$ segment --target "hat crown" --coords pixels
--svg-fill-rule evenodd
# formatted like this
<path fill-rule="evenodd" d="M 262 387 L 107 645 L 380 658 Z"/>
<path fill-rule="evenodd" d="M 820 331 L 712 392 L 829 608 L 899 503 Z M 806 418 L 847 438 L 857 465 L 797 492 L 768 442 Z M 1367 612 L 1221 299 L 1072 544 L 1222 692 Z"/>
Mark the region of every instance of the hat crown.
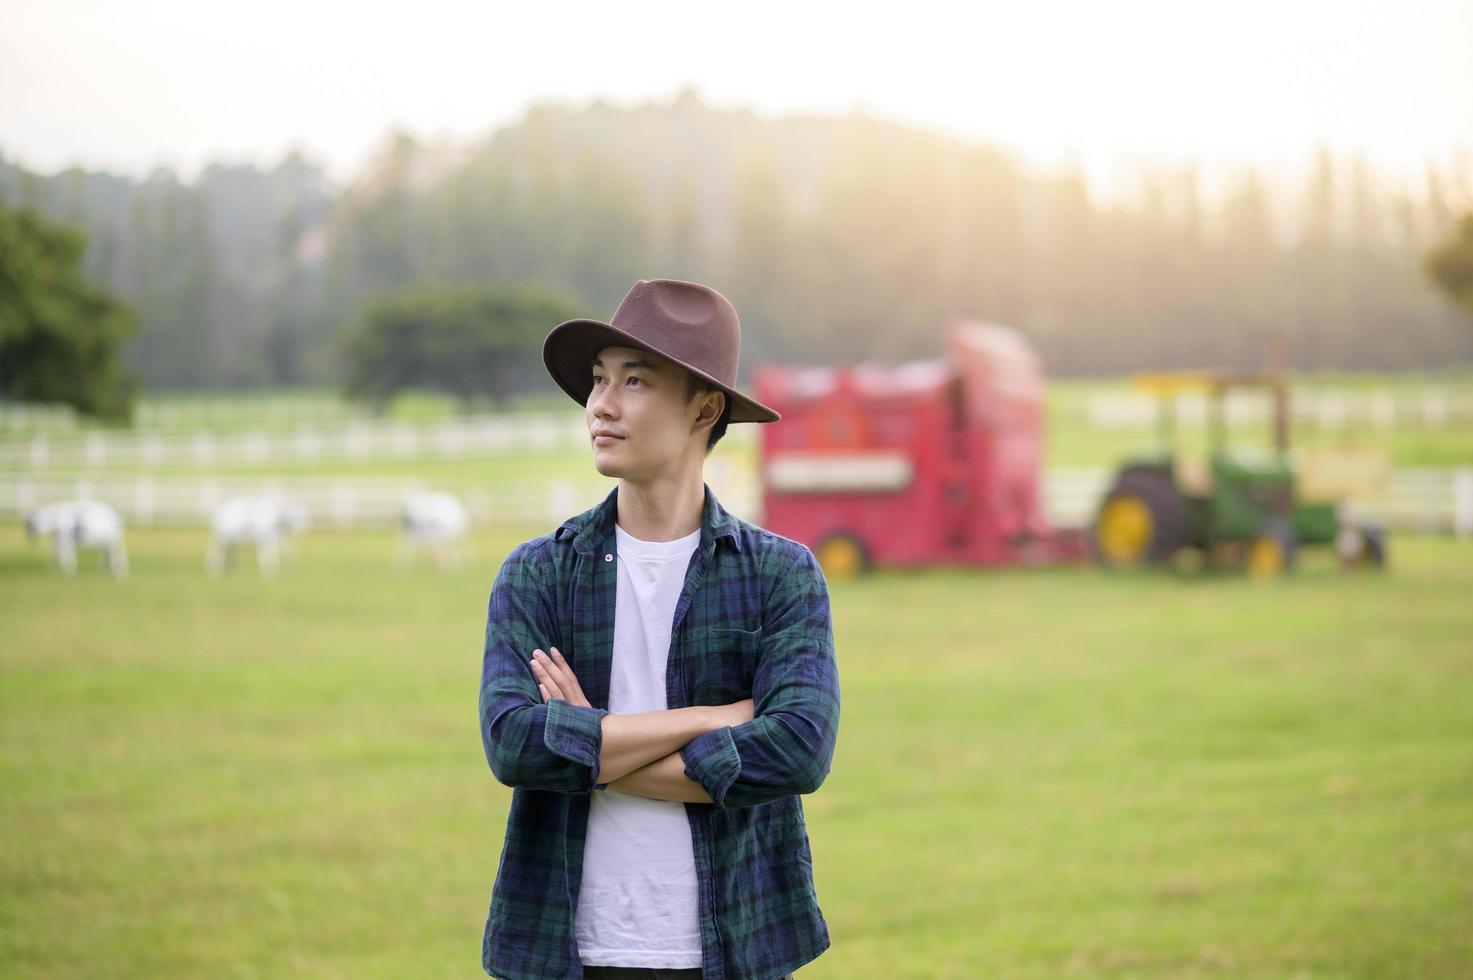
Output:
<path fill-rule="evenodd" d="M 675 280 L 638 280 L 621 302 L 611 321 L 612 325 L 679 362 L 695 367 L 728 386 L 735 386 L 740 349 L 740 321 L 732 304 L 719 292 L 703 285 Z"/>
<path fill-rule="evenodd" d="M 742 393 L 735 386 L 740 353 L 740 323 L 733 305 L 720 293 L 709 287 L 676 279 L 639 280 L 624 297 L 610 322 L 581 318 L 563 322 L 552 329 L 543 341 L 543 362 L 556 383 L 579 404 L 586 407 L 593 387 L 592 365 L 599 351 L 607 347 L 628 346 L 657 353 L 724 390 L 730 405 L 730 422 L 776 422 L 782 415 Z"/>

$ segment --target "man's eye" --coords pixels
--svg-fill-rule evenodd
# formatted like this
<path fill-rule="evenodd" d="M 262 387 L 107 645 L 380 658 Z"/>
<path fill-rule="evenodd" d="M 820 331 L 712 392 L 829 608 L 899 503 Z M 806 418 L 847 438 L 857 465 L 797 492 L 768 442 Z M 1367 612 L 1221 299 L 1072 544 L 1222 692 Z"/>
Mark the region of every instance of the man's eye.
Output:
<path fill-rule="evenodd" d="M 642 379 L 636 376 L 633 376 L 628 379 L 628 383 L 633 384 L 638 383 L 642 383 Z"/>
<path fill-rule="evenodd" d="M 603 381 L 602 376 L 594 375 L 593 378 L 593 382 L 595 385 Z"/>

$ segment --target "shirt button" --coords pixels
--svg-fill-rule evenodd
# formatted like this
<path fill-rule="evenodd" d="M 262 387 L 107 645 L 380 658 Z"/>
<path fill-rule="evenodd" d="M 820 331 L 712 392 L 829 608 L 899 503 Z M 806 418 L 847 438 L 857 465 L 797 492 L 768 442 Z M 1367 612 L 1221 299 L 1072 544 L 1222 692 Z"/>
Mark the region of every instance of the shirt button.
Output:
<path fill-rule="evenodd" d="M 606 553 L 604 557 L 605 562 L 609 562 L 613 561 L 613 555 L 610 553 Z"/>

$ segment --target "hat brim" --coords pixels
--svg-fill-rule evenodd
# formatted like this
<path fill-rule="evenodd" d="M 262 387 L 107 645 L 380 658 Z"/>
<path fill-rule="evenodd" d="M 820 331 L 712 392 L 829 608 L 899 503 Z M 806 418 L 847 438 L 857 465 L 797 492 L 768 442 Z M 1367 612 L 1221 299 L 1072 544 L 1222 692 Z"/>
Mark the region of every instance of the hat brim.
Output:
<path fill-rule="evenodd" d="M 653 347 L 610 324 L 592 319 L 573 319 L 553 327 L 544 341 L 542 354 L 545 367 L 559 387 L 580 405 L 586 405 L 592 389 L 592 362 L 599 350 L 611 346 L 622 346 L 648 351 L 689 371 L 725 393 L 731 406 L 730 422 L 775 422 L 781 419 L 780 413 L 716 379 L 700 369 Z"/>

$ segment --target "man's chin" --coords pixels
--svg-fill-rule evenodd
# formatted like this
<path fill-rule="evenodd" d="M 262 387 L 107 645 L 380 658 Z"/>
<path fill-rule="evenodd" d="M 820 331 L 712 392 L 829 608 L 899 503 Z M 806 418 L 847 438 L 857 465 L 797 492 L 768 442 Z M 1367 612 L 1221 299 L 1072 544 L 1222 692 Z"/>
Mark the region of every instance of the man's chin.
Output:
<path fill-rule="evenodd" d="M 624 468 L 615 461 L 607 458 L 595 452 L 594 464 L 596 469 L 601 476 L 612 478 L 621 478 L 624 474 Z"/>

